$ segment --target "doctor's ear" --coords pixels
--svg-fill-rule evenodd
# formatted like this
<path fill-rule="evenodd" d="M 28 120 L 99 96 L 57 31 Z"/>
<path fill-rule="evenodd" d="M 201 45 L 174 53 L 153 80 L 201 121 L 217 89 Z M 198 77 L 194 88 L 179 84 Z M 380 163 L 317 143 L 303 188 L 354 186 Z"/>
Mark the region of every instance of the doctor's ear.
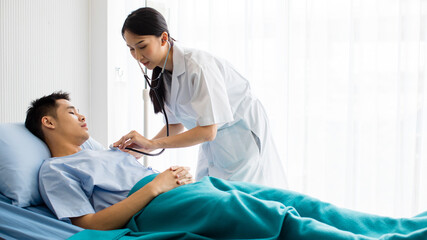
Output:
<path fill-rule="evenodd" d="M 167 32 L 163 32 L 161 36 L 162 46 L 163 46 L 167 43 L 168 39 L 168 33 Z"/>
<path fill-rule="evenodd" d="M 42 116 L 41 123 L 42 121 L 42 126 L 43 126 L 50 129 L 55 129 L 55 122 L 52 116 L 44 116 L 43 118 Z"/>

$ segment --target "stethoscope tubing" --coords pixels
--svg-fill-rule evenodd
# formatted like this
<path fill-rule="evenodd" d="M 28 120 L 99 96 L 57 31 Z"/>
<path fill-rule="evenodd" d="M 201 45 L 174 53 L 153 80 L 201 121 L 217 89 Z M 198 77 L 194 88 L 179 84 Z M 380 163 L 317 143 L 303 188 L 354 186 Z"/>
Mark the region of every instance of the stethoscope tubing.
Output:
<path fill-rule="evenodd" d="M 168 50 L 164 64 L 162 70 L 159 75 L 156 79 L 150 79 L 146 73 L 143 69 L 140 63 L 137 58 L 138 67 L 139 66 L 144 76 L 146 82 L 150 89 L 154 91 L 156 99 L 157 102 L 162 109 L 162 113 L 164 114 L 166 124 L 167 136 L 168 138 L 169 136 L 169 124 L 167 115 L 163 104 L 160 103 L 160 99 L 158 95 L 157 90 L 160 86 L 159 82 L 155 87 L 152 87 L 151 83 L 154 81 L 159 80 L 159 81 L 163 80 L 164 76 L 164 71 L 168 58 L 171 47 L 171 46 L 168 40 L 167 42 L 169 47 Z M 133 148 L 127 147 L 125 149 L 133 151 L 144 155 L 151 156 L 158 156 L 164 152 L 166 148 L 164 148 L 160 151 L 157 153 L 149 153 L 137 150 Z"/>

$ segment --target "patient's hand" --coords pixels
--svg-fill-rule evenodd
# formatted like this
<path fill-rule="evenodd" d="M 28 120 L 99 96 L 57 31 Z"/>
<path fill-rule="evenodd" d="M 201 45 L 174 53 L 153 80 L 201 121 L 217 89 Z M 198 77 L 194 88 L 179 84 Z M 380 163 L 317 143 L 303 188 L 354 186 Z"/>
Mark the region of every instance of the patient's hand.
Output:
<path fill-rule="evenodd" d="M 189 168 L 187 167 L 174 166 L 159 174 L 149 183 L 128 197 L 121 201 L 95 213 L 88 214 L 78 217 L 71 218 L 72 223 L 83 228 L 102 230 L 109 230 L 121 228 L 131 219 L 131 217 L 147 205 L 154 198 L 160 194 L 180 186 L 194 182 L 192 175 L 189 172 Z"/>
<path fill-rule="evenodd" d="M 173 166 L 156 176 L 149 184 L 152 185 L 153 189 L 155 189 L 156 193 L 159 194 L 166 192 L 175 188 L 179 186 L 191 183 L 195 182 L 194 181 L 194 180 L 190 172 L 189 173 L 190 168 L 188 167 L 177 166 Z"/>

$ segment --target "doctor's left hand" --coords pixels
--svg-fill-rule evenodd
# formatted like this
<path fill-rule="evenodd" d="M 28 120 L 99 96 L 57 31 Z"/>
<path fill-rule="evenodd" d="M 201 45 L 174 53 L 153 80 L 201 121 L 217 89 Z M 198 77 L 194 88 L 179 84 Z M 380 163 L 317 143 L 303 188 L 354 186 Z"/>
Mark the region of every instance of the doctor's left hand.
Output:
<path fill-rule="evenodd" d="M 146 152 L 150 152 L 157 149 L 157 147 L 155 146 L 153 141 L 146 138 L 133 129 L 132 131 L 125 135 L 119 140 L 113 144 L 114 147 L 118 147 L 119 149 L 126 152 L 130 151 L 124 148 L 130 147 L 128 148 L 134 148 L 141 151 Z"/>

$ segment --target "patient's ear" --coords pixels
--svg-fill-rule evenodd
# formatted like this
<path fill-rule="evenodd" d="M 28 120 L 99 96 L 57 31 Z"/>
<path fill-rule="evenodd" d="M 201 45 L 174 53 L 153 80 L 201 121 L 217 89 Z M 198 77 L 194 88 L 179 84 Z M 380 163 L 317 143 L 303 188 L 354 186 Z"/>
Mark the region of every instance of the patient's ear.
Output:
<path fill-rule="evenodd" d="M 55 122 L 53 117 L 49 116 L 44 116 L 43 118 L 42 116 L 41 123 L 42 121 L 42 126 L 43 126 L 50 129 L 55 129 Z"/>

